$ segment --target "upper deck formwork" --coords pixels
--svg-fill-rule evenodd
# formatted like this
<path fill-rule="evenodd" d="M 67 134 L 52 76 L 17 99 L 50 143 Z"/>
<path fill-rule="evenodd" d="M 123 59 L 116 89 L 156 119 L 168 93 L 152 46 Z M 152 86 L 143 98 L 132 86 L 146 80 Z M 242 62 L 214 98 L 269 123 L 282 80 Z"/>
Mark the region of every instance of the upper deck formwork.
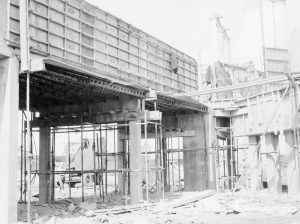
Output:
<path fill-rule="evenodd" d="M 195 91 L 198 87 L 197 81 L 198 77 L 197 72 L 197 64 L 195 59 L 163 42 L 143 31 L 83 0 L 31 0 L 29 6 L 30 48 L 31 52 L 45 57 L 57 60 L 61 62 L 69 64 L 78 68 L 87 70 L 96 76 L 117 78 L 123 80 L 145 87 L 150 87 L 158 91 L 175 93 Z M 9 30 L 7 38 L 11 46 L 19 47 L 20 39 L 19 0 L 9 0 Z"/>

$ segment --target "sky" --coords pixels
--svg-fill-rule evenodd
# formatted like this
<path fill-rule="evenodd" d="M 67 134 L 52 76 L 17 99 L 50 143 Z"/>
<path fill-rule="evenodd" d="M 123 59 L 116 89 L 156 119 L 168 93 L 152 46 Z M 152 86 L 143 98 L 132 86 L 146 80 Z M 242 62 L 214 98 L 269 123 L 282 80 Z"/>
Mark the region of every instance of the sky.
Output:
<path fill-rule="evenodd" d="M 212 19 L 215 15 L 219 15 L 223 17 L 222 24 L 229 30 L 228 33 L 231 39 L 231 48 L 232 62 L 240 64 L 252 60 L 260 60 L 261 40 L 260 14 L 259 7 L 259 0 L 160 0 L 88 0 L 89 2 L 139 28 L 174 47 L 195 58 L 203 64 L 210 63 L 215 58 L 212 54 L 212 50 L 214 46 L 213 39 Z M 290 33 L 296 27 L 300 27 L 300 0 L 287 0 L 287 8 Z M 270 23 L 272 16 L 271 6 L 265 4 L 264 8 L 265 14 L 265 25 L 267 34 L 273 33 L 272 22 Z M 283 18 L 280 7 L 275 8 L 276 20 L 278 24 L 277 33 L 284 33 L 281 25 Z M 267 37 L 266 40 L 273 41 Z M 271 28 L 272 32 L 267 28 Z"/>

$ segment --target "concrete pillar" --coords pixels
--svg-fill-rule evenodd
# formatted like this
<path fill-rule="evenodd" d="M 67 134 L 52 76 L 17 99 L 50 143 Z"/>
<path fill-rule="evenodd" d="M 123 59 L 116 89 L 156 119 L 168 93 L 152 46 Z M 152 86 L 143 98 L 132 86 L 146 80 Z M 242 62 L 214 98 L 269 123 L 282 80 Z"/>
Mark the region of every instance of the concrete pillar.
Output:
<path fill-rule="evenodd" d="M 130 121 L 129 124 L 129 142 L 130 164 L 130 170 L 133 170 L 130 174 L 130 192 L 131 204 L 135 204 L 140 202 L 142 199 L 142 165 L 141 146 L 141 121 Z"/>
<path fill-rule="evenodd" d="M 122 129 L 118 129 L 117 136 L 117 152 L 120 153 L 124 153 L 125 151 L 124 142 L 121 138 L 125 131 L 125 130 L 123 127 Z M 119 192 L 123 195 L 125 194 L 126 174 L 126 172 L 125 172 L 120 173 L 119 171 L 118 176 L 118 188 Z M 117 162 L 118 169 L 124 169 L 124 158 L 128 155 L 122 154 L 117 156 L 118 159 Z"/>
<path fill-rule="evenodd" d="M 294 149 L 294 140 L 293 131 L 288 131 L 284 133 L 285 138 L 284 151 L 285 152 L 281 152 L 286 156 L 287 170 L 287 177 L 288 193 L 293 195 L 300 194 L 299 183 L 299 175 L 296 169 L 296 162 L 297 164 L 296 157 L 297 159 L 296 154 L 297 153 Z"/>
<path fill-rule="evenodd" d="M 275 137 L 278 137 L 271 134 L 266 134 L 265 138 L 266 150 L 267 154 L 266 155 L 266 162 L 267 176 L 268 188 L 269 192 L 277 194 L 281 193 L 281 184 L 279 180 L 278 165 L 278 157 L 277 152 L 276 141 Z"/>
<path fill-rule="evenodd" d="M 249 179 L 250 177 L 250 188 L 252 191 L 256 191 L 260 189 L 261 189 L 261 183 L 259 161 L 257 146 L 258 142 L 258 137 L 256 136 L 249 136 L 248 139 L 249 143 L 248 154 L 248 161 L 250 168 Z"/>
<path fill-rule="evenodd" d="M 39 176 L 39 202 L 45 204 L 51 203 L 50 202 L 50 196 L 49 198 L 50 192 L 50 174 L 48 174 L 50 166 L 50 127 L 40 127 L 39 142 L 39 169 L 41 174 Z"/>
<path fill-rule="evenodd" d="M 204 115 L 205 121 L 205 128 L 206 132 L 205 133 L 207 146 L 212 148 L 208 148 L 207 153 L 208 153 L 207 157 L 208 175 L 207 183 L 209 189 L 216 189 L 220 188 L 216 185 L 218 181 L 216 181 L 216 170 L 215 155 L 216 149 L 212 147 L 216 145 L 216 141 L 214 129 L 214 121 L 213 112 L 211 109 L 208 114 Z"/>
<path fill-rule="evenodd" d="M 17 158 L 18 122 L 19 92 L 18 80 L 19 70 L 19 63 L 17 57 L 14 56 L 9 58 L 1 59 L 1 50 L 0 53 L 0 152 L 1 156 L 0 169 L 0 178 L 1 182 L 0 187 L 0 217 L 1 223 L 17 223 L 17 178 L 18 162 Z"/>
<path fill-rule="evenodd" d="M 183 137 L 183 149 L 199 149 L 196 151 L 187 151 L 183 153 L 184 178 L 184 187 L 185 191 L 201 191 L 207 189 L 207 152 L 205 148 L 206 147 L 205 136 L 205 129 L 204 114 L 195 114 L 191 115 L 184 115 L 178 117 L 178 123 L 179 127 L 188 130 L 195 130 L 195 136 L 191 137 Z"/>

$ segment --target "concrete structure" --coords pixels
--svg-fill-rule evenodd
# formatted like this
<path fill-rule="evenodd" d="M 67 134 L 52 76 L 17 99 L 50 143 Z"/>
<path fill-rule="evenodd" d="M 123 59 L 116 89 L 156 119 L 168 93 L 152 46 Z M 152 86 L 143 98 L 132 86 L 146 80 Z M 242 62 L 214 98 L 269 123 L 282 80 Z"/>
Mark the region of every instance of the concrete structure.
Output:
<path fill-rule="evenodd" d="M 295 195 L 300 193 L 299 176 L 299 159 L 297 145 L 295 141 L 296 137 L 295 130 L 299 123 L 296 119 L 295 104 L 295 98 L 293 90 L 285 86 L 280 89 L 264 93 L 245 99 L 235 101 L 231 103 L 230 110 L 225 105 L 224 109 L 216 108 L 214 118 L 221 120 L 232 119 L 232 125 L 226 126 L 219 121 L 219 124 L 224 128 L 217 131 L 217 136 L 230 136 L 230 132 L 224 127 L 231 127 L 233 141 L 236 143 L 232 146 L 239 152 L 246 150 L 246 154 L 244 162 L 240 162 L 239 167 L 244 166 L 245 172 L 240 171 L 237 176 L 241 175 L 242 179 L 238 183 L 244 182 L 251 189 L 255 191 L 264 187 L 274 194 L 280 194 L 286 187 L 289 194 Z"/>
<path fill-rule="evenodd" d="M 175 98 L 161 91 L 154 99 L 149 86 L 166 91 L 171 90 L 177 92 L 184 90 L 197 89 L 197 85 L 190 80 L 186 83 L 181 84 L 180 69 L 189 71 L 189 75 L 197 81 L 195 61 L 188 56 L 153 38 L 147 34 L 149 50 L 155 41 L 155 54 L 163 48 L 163 54 L 173 50 L 177 57 L 172 57 L 172 68 L 165 70 L 170 72 L 170 76 L 174 75 L 174 83 L 178 83 L 172 87 L 167 77 L 159 81 L 155 77 L 152 81 L 158 81 L 159 85 L 147 81 L 147 85 L 132 83 L 134 75 L 126 79 L 114 76 L 106 69 L 102 70 L 92 69 L 85 64 L 87 58 L 81 54 L 80 64 L 62 60 L 62 57 L 54 57 L 59 51 L 56 45 L 60 43 L 57 38 L 48 43 L 50 55 L 43 53 L 43 44 L 39 38 L 43 37 L 43 31 L 35 27 L 30 39 L 31 50 L 30 55 L 30 110 L 33 114 L 32 126 L 39 129 L 39 197 L 40 203 L 51 203 L 55 198 L 54 191 L 55 173 L 55 147 L 53 147 L 53 131 L 62 127 L 75 126 L 109 124 L 116 123 L 120 125 L 117 151 L 123 156 L 118 156 L 118 181 L 119 189 L 122 194 L 128 194 L 128 185 L 132 204 L 137 203 L 143 199 L 142 192 L 142 170 L 141 141 L 146 132 L 141 128 L 144 120 L 156 122 L 170 118 L 175 122 L 163 127 L 156 134 L 150 126 L 147 130 L 149 138 L 162 139 L 176 137 L 183 137 L 184 169 L 185 190 L 203 190 L 214 185 L 214 173 L 210 171 L 210 184 L 207 180 L 208 171 L 213 170 L 214 162 L 211 158 L 208 166 L 206 146 L 211 143 L 204 128 L 209 125 L 204 117 L 208 112 L 207 107 L 190 98 Z M 19 16 L 18 1 L 1 0 L 1 6 L 6 5 L 10 8 L 8 16 L 7 7 L 1 7 L 0 11 L 3 18 L 0 23 L 0 145 L 2 160 L 0 167 L 2 171 L 0 177 L 4 184 L 0 184 L 0 197 L 1 221 L 5 223 L 16 223 L 17 209 L 17 141 L 18 110 L 26 109 L 26 74 L 20 74 L 19 63 L 20 52 L 27 51 L 19 48 Z M 42 24 L 43 11 L 45 7 L 37 1 L 32 1 L 34 7 L 30 13 Z M 99 10 L 85 2 L 77 0 L 72 3 L 80 3 L 83 9 L 79 12 L 86 16 L 94 10 Z M 85 48 L 99 53 L 96 45 L 88 47 L 81 43 L 81 52 Z M 139 36 L 137 40 L 142 43 L 135 48 L 143 53 L 143 37 Z M 87 37 L 84 32 L 89 30 L 87 25 L 80 31 L 80 35 Z M 107 26 L 114 27 L 108 20 L 115 17 L 107 14 Z M 51 30 L 49 38 L 59 37 L 58 33 L 54 35 Z M 159 78 L 160 67 L 157 63 L 158 73 L 154 76 Z M 69 7 L 77 8 L 69 4 L 57 1 Z M 167 161 L 167 151 L 161 161 Z M 56 24 L 58 29 L 58 23 L 51 20 L 51 25 Z M 49 13 L 57 12 L 49 7 Z M 168 130 L 169 126 L 180 130 Z M 82 175 L 89 171 L 80 170 Z M 165 152 L 166 148 L 162 147 L 160 152 Z M 35 112 L 39 112 L 40 116 L 35 117 Z M 62 10 L 60 14 L 68 18 Z M 138 29 L 140 35 L 146 34 Z M 165 147 L 165 142 L 161 141 L 161 145 Z M 93 61 L 97 64 L 98 57 Z M 165 177 L 162 182 L 168 182 Z M 178 59 L 179 65 L 174 63 Z M 103 169 L 96 171 L 102 173 Z M 105 31 L 111 32 L 112 28 Z M 127 156 L 129 152 L 129 162 Z M 128 147 L 126 144 L 129 139 Z"/>
<path fill-rule="evenodd" d="M 16 140 L 18 135 L 18 118 L 19 90 L 18 76 L 19 72 L 19 61 L 12 49 L 8 48 L 4 40 L 8 31 L 7 12 L 6 7 L 1 7 L 0 12 L 3 17 L 0 21 L 0 100 L 0 147 L 1 157 L 0 170 L 1 168 L 0 177 L 2 183 L 0 186 L 0 195 L 1 199 L 0 204 L 1 218 L 1 222 L 6 223 L 15 223 L 17 219 L 17 197 L 16 193 L 17 187 L 17 149 L 18 145 Z M 7 5 L 7 0 L 1 1 L 1 5 Z"/>
<path fill-rule="evenodd" d="M 17 188 L 17 151 L 18 145 L 16 140 L 18 135 L 18 101 L 18 83 L 19 63 L 17 57 L 14 55 L 4 55 L 0 48 L 0 121 L 0 143 L 1 159 L 0 168 L 2 171 L 0 174 L 0 178 L 2 182 L 0 189 L 0 195 L 1 199 L 0 203 L 1 219 L 3 223 L 15 223 L 17 219 L 17 194 L 16 196 Z"/>

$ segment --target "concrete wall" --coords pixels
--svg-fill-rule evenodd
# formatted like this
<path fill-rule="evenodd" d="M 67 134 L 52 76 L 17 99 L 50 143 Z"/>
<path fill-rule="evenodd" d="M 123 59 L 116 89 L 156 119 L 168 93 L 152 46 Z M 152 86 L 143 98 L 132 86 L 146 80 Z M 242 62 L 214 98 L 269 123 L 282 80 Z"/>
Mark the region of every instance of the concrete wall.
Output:
<path fill-rule="evenodd" d="M 269 191 L 275 193 L 282 193 L 282 185 L 287 185 L 290 194 L 300 193 L 299 186 L 299 172 L 297 166 L 298 157 L 294 147 L 293 129 L 295 122 L 294 95 L 288 90 L 279 107 L 279 104 L 284 93 L 284 90 L 271 92 L 244 100 L 236 103 L 241 108 L 231 113 L 233 129 L 233 137 L 237 138 L 242 136 L 249 137 L 248 157 L 246 161 L 254 171 L 248 173 L 251 189 L 259 189 L 262 181 L 267 182 Z M 257 162 L 255 149 L 257 148 L 261 159 Z M 258 181 L 254 173 L 261 176 Z"/>
<path fill-rule="evenodd" d="M 197 134 L 193 137 L 183 137 L 183 149 L 199 149 L 196 151 L 187 151 L 183 153 L 184 177 L 184 181 L 185 191 L 194 191 L 198 190 L 199 191 L 207 189 L 207 152 L 205 148 L 206 146 L 206 136 L 205 129 L 204 114 L 197 114 L 193 115 L 186 115 L 178 117 L 178 123 L 179 127 L 188 130 L 195 130 Z"/>
<path fill-rule="evenodd" d="M 19 64 L 16 56 L 10 56 L 12 57 L 0 60 L 0 152 L 1 156 L 0 169 L 0 179 L 2 184 L 0 186 L 0 217 L 1 223 L 16 223 L 17 219 L 17 154 L 18 118 L 18 100 L 19 96 L 18 92 L 19 90 L 18 82 Z"/>

